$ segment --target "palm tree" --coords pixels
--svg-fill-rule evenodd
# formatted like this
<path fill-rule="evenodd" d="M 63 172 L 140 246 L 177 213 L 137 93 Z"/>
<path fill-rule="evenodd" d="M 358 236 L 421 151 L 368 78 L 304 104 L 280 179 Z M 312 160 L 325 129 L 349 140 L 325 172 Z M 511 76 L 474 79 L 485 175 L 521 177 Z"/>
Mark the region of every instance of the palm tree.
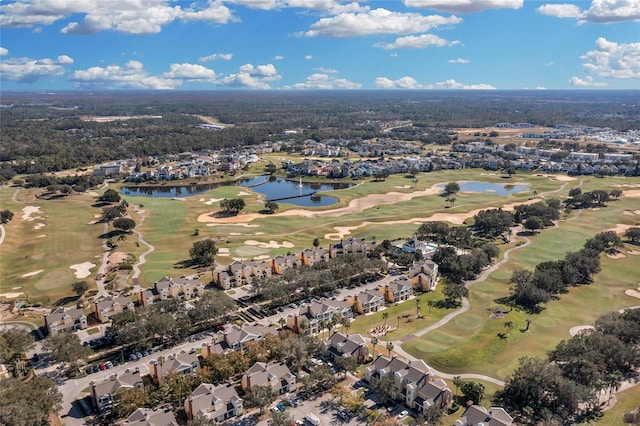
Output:
<path fill-rule="evenodd" d="M 285 318 L 280 318 L 278 321 L 279 324 L 281 328 L 284 328 L 285 324 L 286 326 L 286 322 Z"/>
<path fill-rule="evenodd" d="M 397 317 L 397 329 L 401 328 L 400 327 L 400 320 L 401 316 L 399 314 Z"/>
<path fill-rule="evenodd" d="M 345 331 L 348 335 L 348 331 L 351 326 L 351 323 L 349 319 L 346 319 L 346 320 L 343 325 L 344 325 Z"/>
<path fill-rule="evenodd" d="M 458 390 L 459 388 L 462 384 L 462 380 L 460 376 L 454 376 L 453 381 L 454 386 L 455 386 L 456 391 L 455 393 L 457 397 L 458 395 Z"/>
<path fill-rule="evenodd" d="M 379 341 L 377 337 L 376 338 L 375 336 L 371 338 L 371 342 L 373 349 L 373 357 L 375 358 L 376 353 L 375 352 L 375 348 Z"/>
<path fill-rule="evenodd" d="M 391 356 L 391 352 L 394 348 L 394 346 L 392 342 L 390 341 L 388 341 L 386 345 L 386 349 L 388 350 L 389 356 L 390 358 Z"/>
<path fill-rule="evenodd" d="M 510 331 L 512 330 L 513 326 L 513 322 L 511 321 L 507 321 L 504 323 L 504 327 L 507 328 L 507 335 L 510 335 Z"/>
<path fill-rule="evenodd" d="M 382 315 L 383 321 L 384 319 L 384 323 L 386 326 L 386 321 L 389 315 L 389 313 L 387 312 L 383 312 Z"/>
<path fill-rule="evenodd" d="M 416 317 L 420 317 L 421 305 L 421 300 L 418 298 L 415 299 L 416 305 Z"/>

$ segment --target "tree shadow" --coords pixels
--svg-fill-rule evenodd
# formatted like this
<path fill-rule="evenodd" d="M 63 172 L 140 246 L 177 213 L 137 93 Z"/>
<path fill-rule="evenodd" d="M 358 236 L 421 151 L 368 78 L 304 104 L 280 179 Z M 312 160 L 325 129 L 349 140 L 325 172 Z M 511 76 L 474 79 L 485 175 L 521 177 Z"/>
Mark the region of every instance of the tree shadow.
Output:
<path fill-rule="evenodd" d="M 197 262 L 192 259 L 187 259 L 176 262 L 174 265 L 175 268 L 180 269 L 194 269 L 200 266 Z"/>
<path fill-rule="evenodd" d="M 440 300 L 436 301 L 434 306 L 437 308 L 448 309 L 456 308 L 461 306 L 461 302 L 456 301 L 452 300 L 448 300 L 444 299 L 445 300 Z"/>
<path fill-rule="evenodd" d="M 67 296 L 59 299 L 54 302 L 52 306 L 57 307 L 65 306 L 75 301 L 79 300 L 80 296 Z"/>
<path fill-rule="evenodd" d="M 90 206 L 97 208 L 102 208 L 111 205 L 111 203 L 104 201 L 99 201 L 95 203 Z"/>
<path fill-rule="evenodd" d="M 108 239 L 116 237 L 123 234 L 127 234 L 129 233 L 119 230 L 112 230 L 112 231 L 102 234 L 97 237 L 100 239 Z"/>

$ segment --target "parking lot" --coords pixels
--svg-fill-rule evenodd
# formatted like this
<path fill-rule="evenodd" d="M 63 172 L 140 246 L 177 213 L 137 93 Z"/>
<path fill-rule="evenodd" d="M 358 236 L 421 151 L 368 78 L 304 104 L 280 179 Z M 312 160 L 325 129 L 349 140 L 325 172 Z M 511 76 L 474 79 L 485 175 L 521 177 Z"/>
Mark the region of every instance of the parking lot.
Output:
<path fill-rule="evenodd" d="M 303 401 L 297 406 L 287 406 L 285 412 L 291 416 L 295 420 L 303 420 L 308 413 L 312 413 L 317 416 L 320 421 L 320 425 L 358 425 L 359 421 L 355 418 L 348 420 L 342 420 L 338 417 L 338 413 L 341 409 L 339 405 L 334 402 L 331 394 L 326 393 L 319 397 L 313 400 Z M 267 425 L 270 417 L 267 413 L 264 419 L 256 424 L 262 426 Z M 281 401 L 279 398 L 272 406 Z M 307 421 L 306 425 L 310 425 Z"/>

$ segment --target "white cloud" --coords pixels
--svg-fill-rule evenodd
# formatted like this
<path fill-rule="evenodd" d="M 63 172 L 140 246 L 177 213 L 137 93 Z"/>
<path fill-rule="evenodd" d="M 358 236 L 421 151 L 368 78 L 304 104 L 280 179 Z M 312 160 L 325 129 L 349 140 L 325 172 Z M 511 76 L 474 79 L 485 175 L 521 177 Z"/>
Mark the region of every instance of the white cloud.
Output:
<path fill-rule="evenodd" d="M 288 89 L 321 89 L 325 90 L 334 89 L 358 89 L 363 86 L 359 83 L 352 82 L 346 79 L 337 78 L 321 73 L 316 73 L 311 75 L 303 82 L 284 87 Z"/>
<path fill-rule="evenodd" d="M 68 79 L 82 86 L 105 88 L 124 88 L 147 89 L 173 89 L 182 84 L 182 81 L 175 79 L 149 75 L 143 68 L 143 63 L 136 61 L 129 61 L 122 67 L 118 65 L 112 65 L 104 67 L 92 67 L 85 70 L 79 70 L 74 72 Z"/>
<path fill-rule="evenodd" d="M 198 64 L 191 64 L 187 63 L 179 64 L 175 63 L 170 65 L 170 70 L 162 75 L 164 78 L 174 79 L 203 82 L 214 82 L 216 76 L 215 71 Z"/>
<path fill-rule="evenodd" d="M 9 54 L 9 50 L 3 47 L 0 47 L 0 56 L 4 56 Z"/>
<path fill-rule="evenodd" d="M 577 5 L 573 4 L 546 4 L 541 6 L 536 9 L 539 13 L 546 15 L 553 16 L 560 18 L 578 18 L 581 14 L 581 9 Z"/>
<path fill-rule="evenodd" d="M 313 69 L 315 70 L 313 71 L 317 71 L 324 74 L 335 74 L 339 71 L 331 68 L 318 67 Z"/>
<path fill-rule="evenodd" d="M 271 64 L 268 64 L 255 66 L 251 64 L 245 64 L 240 67 L 238 72 L 222 78 L 217 81 L 217 84 L 236 87 L 244 87 L 258 89 L 269 89 L 270 87 L 269 82 L 280 80 L 281 76 L 279 75 L 275 66 Z"/>
<path fill-rule="evenodd" d="M 445 11 L 453 13 L 466 13 L 477 12 L 488 9 L 500 9 L 504 8 L 515 9 L 521 9 L 525 0 L 404 0 L 404 4 L 408 7 L 431 9 Z"/>
<path fill-rule="evenodd" d="M 56 59 L 45 58 L 41 59 L 21 58 L 12 58 L 4 60 L 0 63 L 0 79 L 4 81 L 9 81 L 21 83 L 33 83 L 41 78 L 60 75 L 64 74 L 65 70 L 64 65 L 73 63 L 73 59 L 66 55 L 61 55 Z M 8 54 L 8 50 L 3 48 L 2 55 Z"/>
<path fill-rule="evenodd" d="M 7 27 L 30 27 L 40 25 L 49 25 L 59 20 L 77 15 L 83 18 L 82 22 L 71 21 L 60 32 L 64 34 L 90 34 L 106 30 L 111 30 L 135 34 L 149 34 L 161 32 L 162 27 L 178 19 L 188 21 L 206 21 L 218 23 L 227 23 L 235 20 L 230 9 L 224 5 L 222 0 L 199 0 L 192 3 L 186 8 L 169 0 L 82 0 L 18 0 L 10 4 L 0 5 L 0 25 Z"/>
<path fill-rule="evenodd" d="M 450 42 L 442 38 L 432 34 L 421 34 L 423 35 L 416 36 L 412 35 L 398 38 L 392 43 L 379 43 L 375 44 L 375 47 L 380 47 L 386 50 L 400 49 L 404 48 L 423 49 L 429 46 L 435 46 L 439 47 L 450 46 L 460 43 L 458 41 Z"/>
<path fill-rule="evenodd" d="M 391 11 L 381 8 L 359 13 L 343 13 L 330 17 L 321 19 L 311 25 L 311 29 L 301 34 L 308 37 L 324 36 L 338 38 L 343 38 L 376 34 L 403 34 L 422 33 L 439 26 L 459 24 L 462 20 L 455 16 L 446 17 L 438 15 L 425 16 L 417 13 L 404 13 Z"/>
<path fill-rule="evenodd" d="M 493 86 L 488 84 L 466 84 L 460 83 L 453 79 L 450 79 L 443 82 L 438 82 L 433 85 L 429 85 L 429 88 L 441 88 L 445 89 L 468 90 L 490 90 L 497 89 Z"/>
<path fill-rule="evenodd" d="M 547 90 L 547 88 L 543 86 L 538 86 L 537 85 L 536 90 Z"/>
<path fill-rule="evenodd" d="M 273 60 L 278 60 L 276 61 L 283 60 L 284 60 L 284 56 L 280 55 L 275 55 L 277 56 L 274 56 Z"/>
<path fill-rule="evenodd" d="M 471 62 L 467 59 L 461 58 L 455 58 L 457 59 L 452 59 L 448 60 L 448 63 L 461 64 L 465 64 Z"/>
<path fill-rule="evenodd" d="M 569 83 L 573 86 L 586 87 L 603 87 L 607 86 L 606 83 L 597 82 L 590 76 L 585 77 L 585 79 L 582 79 L 578 77 L 574 76 L 569 79 Z"/>
<path fill-rule="evenodd" d="M 576 4 L 546 4 L 537 8 L 537 11 L 544 14 L 561 18 L 576 18 L 580 24 L 586 22 L 605 23 L 610 23 L 626 21 L 640 21 L 640 0 L 592 0 L 588 9 L 582 10 Z"/>
<path fill-rule="evenodd" d="M 345 11 L 361 10 L 363 8 L 357 3 L 341 4 L 339 0 L 224 0 L 228 3 L 239 5 L 252 9 L 267 10 L 290 8 L 298 8 L 321 11 L 330 11 L 334 13 Z"/>
<path fill-rule="evenodd" d="M 544 66 L 547 67 L 551 67 L 555 65 L 555 62 L 553 61 L 549 61 L 545 63 Z"/>
<path fill-rule="evenodd" d="M 588 21 L 600 23 L 608 23 L 632 20 L 636 21 L 640 20 L 640 0 L 592 0 L 590 8 L 583 13 L 582 19 Z"/>
<path fill-rule="evenodd" d="M 307 60 L 312 60 L 313 58 L 313 56 L 311 55 L 305 55 L 304 59 Z"/>
<path fill-rule="evenodd" d="M 374 84 L 377 88 L 388 89 L 423 89 L 427 87 L 418 83 L 413 77 L 406 76 L 396 80 L 392 80 L 386 77 L 377 77 Z"/>
<path fill-rule="evenodd" d="M 588 72 L 603 77 L 624 79 L 635 78 L 640 78 L 640 43 L 631 43 L 627 44 L 612 42 L 600 36 L 596 41 L 596 49 L 588 52 L 580 58 L 586 61 L 583 65 Z"/>
<path fill-rule="evenodd" d="M 201 57 L 199 59 L 200 62 L 206 62 L 216 60 L 223 60 L 228 61 L 232 59 L 234 54 L 230 53 L 215 53 L 213 54 Z"/>

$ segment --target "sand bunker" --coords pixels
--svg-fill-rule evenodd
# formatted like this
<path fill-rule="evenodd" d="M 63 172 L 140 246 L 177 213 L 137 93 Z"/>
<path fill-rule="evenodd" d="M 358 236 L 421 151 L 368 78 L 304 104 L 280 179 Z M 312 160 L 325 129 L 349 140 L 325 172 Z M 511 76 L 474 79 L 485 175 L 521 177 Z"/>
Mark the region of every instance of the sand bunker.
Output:
<path fill-rule="evenodd" d="M 577 178 L 565 175 L 542 174 L 541 174 L 537 176 L 540 176 L 547 177 L 555 179 L 559 181 L 567 182 L 570 181 L 575 181 Z"/>
<path fill-rule="evenodd" d="M 230 256 L 230 252 L 229 248 L 219 248 L 217 254 L 219 256 L 226 257 Z"/>
<path fill-rule="evenodd" d="M 215 203 L 217 203 L 223 200 L 224 199 L 211 198 L 207 201 L 206 201 L 203 199 L 200 200 L 203 201 L 205 205 L 211 205 Z"/>
<path fill-rule="evenodd" d="M 617 234 L 621 234 L 623 233 L 632 226 L 630 225 L 622 224 L 618 224 L 613 228 L 608 229 L 609 231 L 613 231 Z"/>
<path fill-rule="evenodd" d="M 292 248 L 296 246 L 292 243 L 287 241 L 283 241 L 281 245 L 277 241 L 271 240 L 270 239 L 269 243 L 261 242 L 254 240 L 247 240 L 243 243 L 247 245 L 257 246 L 263 248 Z"/>
<path fill-rule="evenodd" d="M 640 190 L 628 190 L 623 192 L 623 196 L 626 197 L 640 197 Z"/>
<path fill-rule="evenodd" d="M 636 250 L 630 250 L 626 252 L 628 253 L 626 254 L 633 255 L 640 255 L 640 251 Z"/>
<path fill-rule="evenodd" d="M 582 326 L 578 326 L 572 327 L 569 331 L 570 335 L 573 336 L 577 335 L 577 334 L 585 332 L 587 330 L 592 330 L 596 329 L 593 326 L 589 325 L 580 325 Z"/>
<path fill-rule="evenodd" d="M 249 196 L 252 194 L 250 193 L 245 191 L 241 191 L 239 192 L 238 192 L 237 196 Z"/>
<path fill-rule="evenodd" d="M 70 269 L 75 270 L 75 274 L 76 278 L 80 279 L 85 278 L 91 275 L 90 269 L 96 266 L 95 264 L 88 262 L 83 262 L 85 263 L 70 265 L 69 267 Z"/>
<path fill-rule="evenodd" d="M 44 223 L 39 223 L 35 225 L 34 228 L 36 230 L 42 229 L 45 225 Z"/>
<path fill-rule="evenodd" d="M 27 206 L 22 209 L 23 213 L 22 217 L 21 218 L 23 221 L 26 220 L 30 221 L 36 219 L 31 217 L 32 214 L 37 213 L 42 213 L 39 206 Z"/>
<path fill-rule="evenodd" d="M 633 289 L 628 289 L 630 290 L 626 290 L 625 293 L 626 295 L 640 299 L 640 291 Z"/>
<path fill-rule="evenodd" d="M 39 235 L 35 238 L 43 238 L 47 236 L 47 234 L 42 234 L 40 235 Z"/>
<path fill-rule="evenodd" d="M 0 293 L 0 298 L 4 298 L 11 299 L 16 298 L 25 293 L 21 292 L 11 292 L 9 293 Z"/>
<path fill-rule="evenodd" d="M 401 186 L 394 186 L 394 188 L 399 189 L 408 189 L 412 187 L 411 185 L 403 185 Z"/>
<path fill-rule="evenodd" d="M 40 274 L 40 273 L 44 271 L 41 269 L 39 270 L 38 270 L 21 275 L 21 278 L 25 278 L 33 276 Z"/>
<path fill-rule="evenodd" d="M 620 252 L 616 252 L 618 253 L 612 254 L 607 253 L 607 257 L 611 258 L 612 259 L 621 259 L 626 257 L 626 255 Z"/>

